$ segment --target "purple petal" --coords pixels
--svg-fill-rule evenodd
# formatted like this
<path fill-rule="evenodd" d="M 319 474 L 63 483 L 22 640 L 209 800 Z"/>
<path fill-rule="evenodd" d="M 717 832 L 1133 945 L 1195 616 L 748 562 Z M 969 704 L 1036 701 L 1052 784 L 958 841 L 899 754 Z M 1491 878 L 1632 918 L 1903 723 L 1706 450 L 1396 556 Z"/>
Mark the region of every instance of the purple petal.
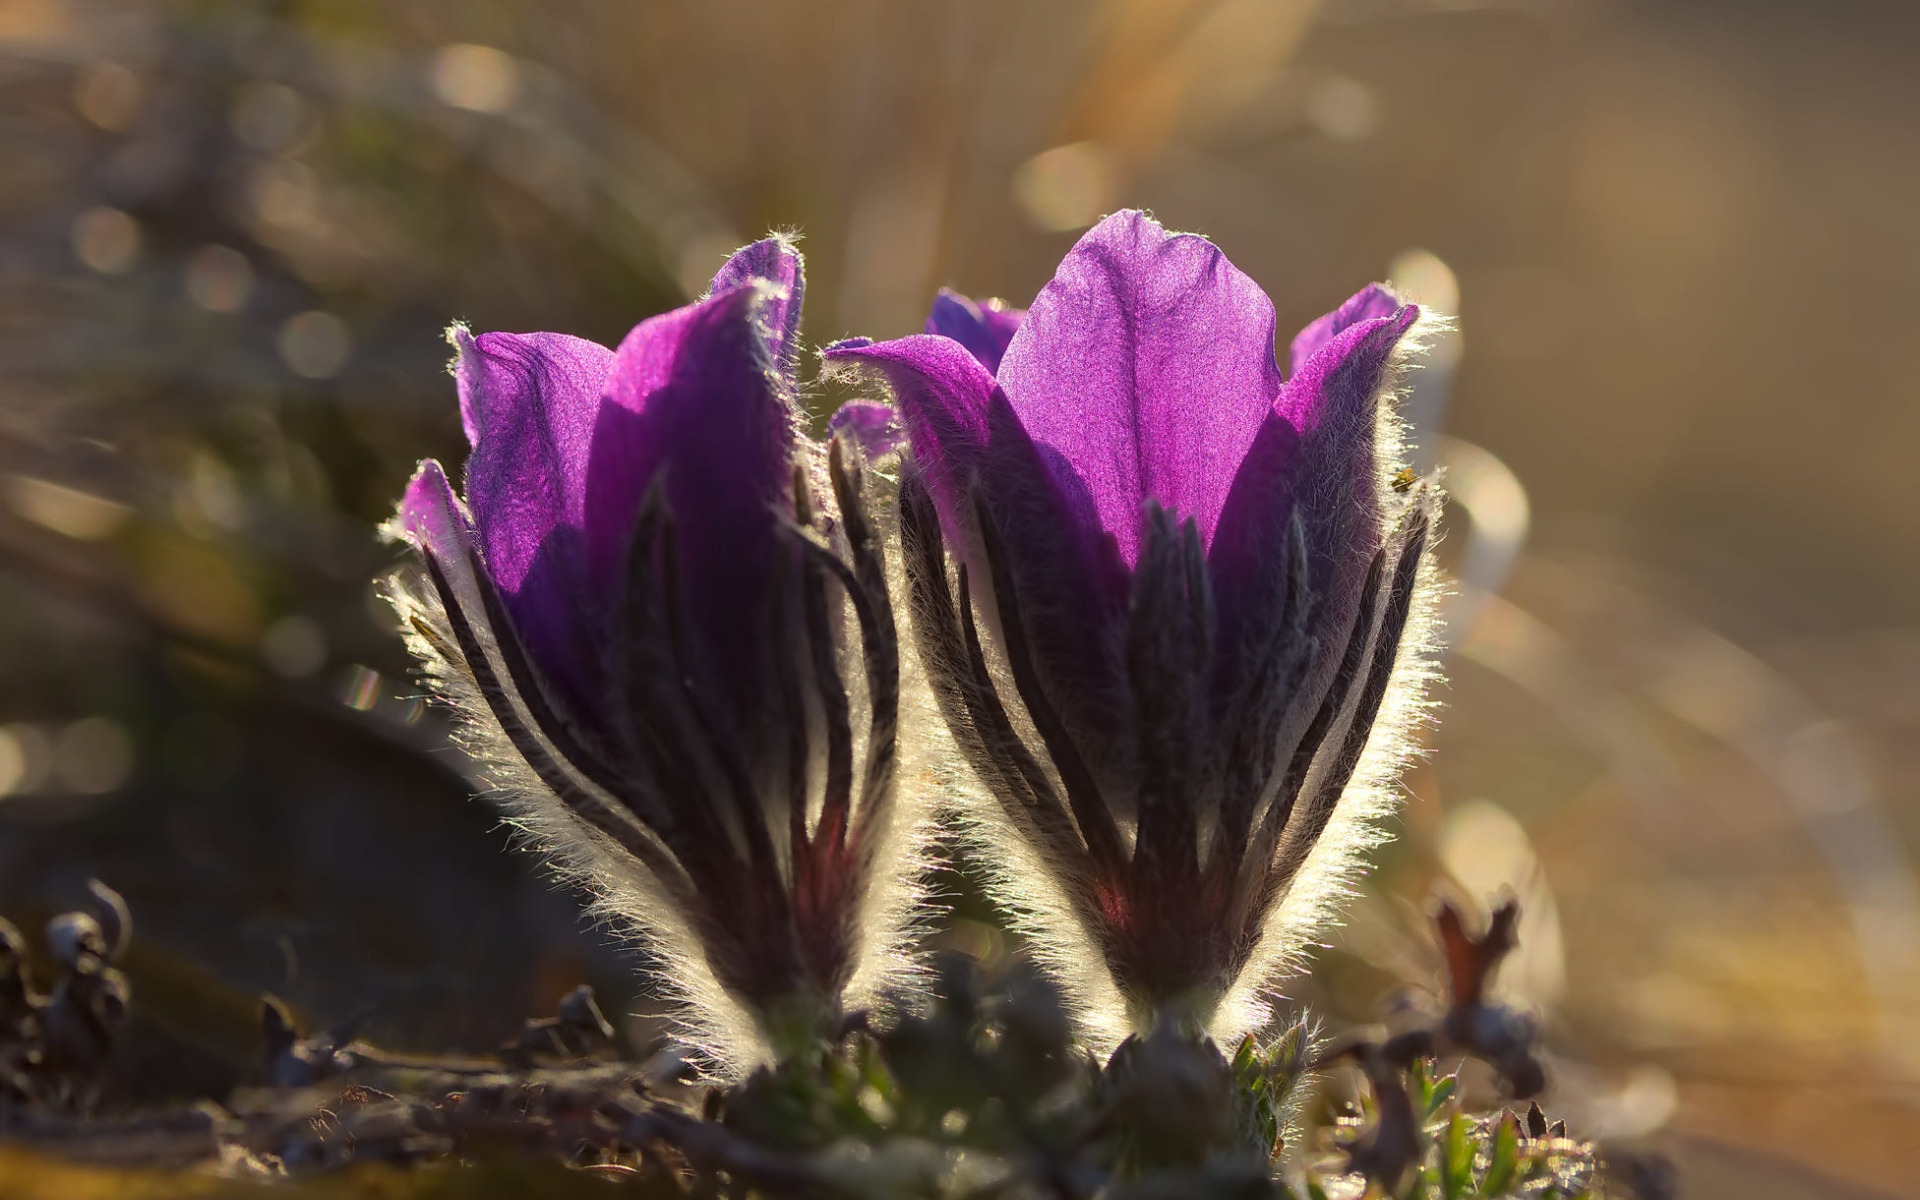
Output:
<path fill-rule="evenodd" d="M 877 343 L 855 338 L 828 346 L 823 355 L 829 364 L 862 366 L 877 371 L 889 382 L 917 464 L 924 476 L 951 539 L 972 526 L 966 496 L 971 480 L 981 468 L 988 441 L 987 410 L 996 388 L 992 376 L 962 345 L 948 338 L 923 334 Z"/>
<path fill-rule="evenodd" d="M 579 696 L 591 687 L 594 659 L 581 631 L 597 618 L 577 554 L 567 549 L 584 521 L 589 458 L 602 394 L 614 362 L 614 352 L 583 339 L 552 333 L 470 335 L 456 328 L 453 337 L 459 355 L 455 367 L 464 425 L 473 448 L 466 465 L 465 492 L 486 570 L 531 650 L 550 674 Z"/>
<path fill-rule="evenodd" d="M 1381 539 L 1376 433 L 1380 395 L 1397 345 L 1419 312 L 1395 300 L 1385 315 L 1370 315 L 1390 293 L 1376 286 L 1314 323 L 1295 342 L 1296 349 L 1318 335 L 1319 348 L 1299 363 L 1236 476 L 1207 563 L 1219 613 L 1225 687 L 1231 688 L 1248 657 L 1273 634 L 1288 580 L 1281 574 L 1290 519 L 1298 511 L 1307 540 L 1307 581 L 1316 597 L 1310 628 L 1323 646 L 1344 644 L 1344 628 L 1353 616 L 1360 582 Z M 1326 681 L 1317 675 L 1306 682 L 1309 696 Z"/>
<path fill-rule="evenodd" d="M 432 458 L 422 461 L 404 493 L 399 509 L 399 524 L 408 541 L 421 552 L 441 561 L 454 561 L 470 553 L 476 539 L 471 520 L 456 496 L 441 464 Z"/>
<path fill-rule="evenodd" d="M 934 302 L 923 332 L 947 337 L 959 342 L 971 352 L 990 373 L 997 372 L 1008 345 L 1027 314 L 1024 310 L 1011 308 L 998 298 L 979 302 L 943 287 Z"/>
<path fill-rule="evenodd" d="M 1329 437 L 1353 437 L 1364 433 L 1370 445 L 1377 414 L 1378 389 L 1397 345 L 1421 314 L 1417 305 L 1402 305 L 1388 315 L 1357 320 L 1329 338 L 1285 383 L 1273 409 L 1293 423 L 1305 436 L 1329 426 Z"/>
<path fill-rule="evenodd" d="M 622 341 L 593 436 L 583 523 L 585 559 L 596 595 L 618 598 L 624 587 L 627 552 L 642 501 L 655 476 L 664 472 L 664 495 L 676 522 L 681 588 L 698 649 L 732 692 L 732 701 L 752 708 L 773 623 L 765 617 L 777 568 L 781 514 L 791 512 L 791 465 L 795 433 L 793 411 L 767 367 L 758 308 L 770 298 L 760 284 L 746 283 L 640 324 Z"/>
<path fill-rule="evenodd" d="M 828 436 L 842 436 L 851 441 L 869 461 L 877 460 L 898 449 L 905 440 L 905 430 L 893 408 L 887 405 L 855 400 L 843 405 L 828 421 Z"/>
<path fill-rule="evenodd" d="M 803 259 L 793 243 L 785 237 L 773 236 L 736 250 L 715 276 L 707 295 L 713 296 L 753 280 L 762 283 L 766 294 L 758 311 L 772 359 L 791 383 L 797 363 L 801 316 L 805 284 Z"/>
<path fill-rule="evenodd" d="M 1404 303 L 1390 288 L 1380 284 L 1373 284 L 1351 297 L 1335 310 L 1320 317 L 1300 331 L 1293 341 L 1290 353 L 1289 377 L 1298 374 L 1307 361 L 1334 337 L 1360 321 L 1390 316 L 1403 307 Z"/>
<path fill-rule="evenodd" d="M 398 523 L 407 540 L 436 566 L 460 618 L 504 644 L 515 635 L 491 626 L 481 578 L 486 569 L 480 554 L 481 538 L 464 504 L 456 497 L 441 465 L 432 459 L 423 461 L 401 500 Z M 544 677 L 558 686 L 568 703 L 591 699 L 596 678 L 596 644 L 567 597 L 556 597 L 538 589 L 501 597 L 521 642 L 532 654 Z M 542 547 L 536 562 L 548 560 L 556 543 L 566 541 L 569 530 L 562 529 Z M 540 580 L 543 571 L 537 564 L 528 581 Z"/>
<path fill-rule="evenodd" d="M 1124 612 L 1128 583 L 1112 539 L 1099 527 L 1093 503 L 1067 464 L 1034 441 L 982 365 L 956 341 L 935 335 L 917 335 L 880 343 L 853 340 L 827 348 L 829 363 L 862 365 L 882 373 L 891 385 L 915 461 L 928 485 L 953 551 L 971 566 L 976 588 L 990 587 L 975 517 L 974 500 L 984 497 L 1007 558 L 1042 683 L 1057 710 L 1084 745 L 1108 748 L 1092 758 L 1114 762 L 1123 751 L 1113 745 L 1124 724 L 1124 669 L 1115 654 L 1114 624 Z"/>
<path fill-rule="evenodd" d="M 1142 213 L 1128 210 L 1105 219 L 1081 239 L 1040 294 L 1009 346 L 997 377 L 1033 439 L 1058 451 L 1087 487 L 1103 527 L 1112 533 L 1127 565 L 1137 561 L 1150 498 L 1197 524 L 1203 544 L 1210 544 L 1235 473 L 1274 403 L 1281 381 L 1274 359 L 1274 311 L 1266 295 L 1213 245 L 1194 235 L 1171 235 Z"/>
<path fill-rule="evenodd" d="M 455 368 L 464 427 L 473 450 L 466 466 L 465 494 L 481 536 L 490 575 L 507 594 L 517 592 L 542 541 L 558 525 L 579 523 L 583 506 L 587 460 L 602 393 L 614 362 L 613 352 L 595 343 L 562 334 L 487 333 L 475 338 L 457 326 L 452 335 L 458 354 Z"/>
<path fill-rule="evenodd" d="M 1218 613 L 1221 661 L 1231 668 L 1252 664 L 1251 655 L 1258 653 L 1283 606 L 1288 579 L 1282 574 L 1289 528 L 1301 479 L 1302 438 L 1291 422 L 1275 411 L 1264 422 L 1233 483 L 1206 559 Z"/>
<path fill-rule="evenodd" d="M 1111 534 L 1100 527 L 1094 503 L 1070 465 L 1049 447 L 1032 440 L 1004 394 L 995 391 L 987 409 L 988 443 L 977 480 L 1003 551 L 1042 688 L 1089 761 L 1096 777 L 1110 781 L 1124 772 L 1134 750 L 1126 731 L 1130 712 L 1121 634 L 1129 592 L 1129 571 Z M 992 576 L 984 571 L 975 573 L 976 587 L 989 588 Z"/>
<path fill-rule="evenodd" d="M 1318 350 L 1287 383 L 1275 411 L 1301 430 L 1301 452 L 1287 489 L 1302 518 L 1308 549 L 1308 580 L 1316 599 L 1308 630 L 1323 646 L 1343 645 L 1358 606 L 1360 587 L 1370 561 L 1383 544 L 1386 520 L 1382 507 L 1377 435 L 1380 399 L 1390 379 L 1396 348 L 1419 314 L 1414 306 L 1404 306 L 1390 316 L 1363 319 L 1343 329 Z M 1316 695 L 1330 677 L 1337 655 L 1328 655 L 1304 683 L 1307 695 Z M 1214 575 L 1222 593 L 1249 587 L 1247 577 L 1233 580 Z M 1275 561 L 1276 546 L 1260 552 L 1264 561 Z"/>

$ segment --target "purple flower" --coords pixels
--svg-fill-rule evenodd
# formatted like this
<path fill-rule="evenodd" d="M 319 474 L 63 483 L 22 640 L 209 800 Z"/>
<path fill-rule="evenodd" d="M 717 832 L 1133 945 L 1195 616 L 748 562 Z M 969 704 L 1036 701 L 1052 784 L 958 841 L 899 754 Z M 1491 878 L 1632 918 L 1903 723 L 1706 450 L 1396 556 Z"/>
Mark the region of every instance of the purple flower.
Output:
<path fill-rule="evenodd" d="M 1275 363 L 1275 315 L 1268 297 L 1205 239 L 1169 233 L 1140 212 L 1121 212 L 1087 232 L 997 351 L 976 308 L 943 294 L 926 335 L 829 347 L 829 361 L 877 370 L 889 381 L 910 447 L 900 497 L 902 540 L 919 653 L 948 724 L 994 801 L 972 812 L 1002 900 L 1033 927 L 1038 945 L 1089 1011 L 1089 1033 L 1110 1040 L 1165 1020 L 1194 1020 L 1227 1039 L 1264 1020 L 1263 992 L 1327 917 L 1385 808 L 1418 696 L 1422 582 L 1434 490 L 1397 474 L 1398 420 L 1380 404 L 1417 309 L 1372 287 L 1299 334 L 1285 376 Z"/>
<path fill-rule="evenodd" d="M 467 736 L 512 812 L 564 871 L 594 888 L 604 909 L 642 932 L 686 1003 L 688 1021 L 725 1070 L 766 1059 L 771 1047 L 838 1019 L 845 1005 L 875 1003 L 896 959 L 908 911 L 911 817 L 898 811 L 892 782 L 899 671 L 881 550 L 865 510 L 859 462 L 837 445 L 829 456 L 797 433 L 794 374 L 803 283 L 802 259 L 789 243 L 771 238 L 734 254 L 701 301 L 640 323 L 615 350 L 560 334 L 452 334 L 463 421 L 471 447 L 461 499 L 436 461 L 423 462 L 390 528 L 417 550 L 423 570 L 394 588 L 394 600 L 434 686 L 465 715 Z"/>
<path fill-rule="evenodd" d="M 988 372 L 997 372 L 1011 340 L 1026 316 L 1026 311 L 1011 308 L 999 299 L 977 301 L 943 288 L 936 297 L 925 326 L 925 333 L 940 335 L 959 342 L 969 350 Z"/>

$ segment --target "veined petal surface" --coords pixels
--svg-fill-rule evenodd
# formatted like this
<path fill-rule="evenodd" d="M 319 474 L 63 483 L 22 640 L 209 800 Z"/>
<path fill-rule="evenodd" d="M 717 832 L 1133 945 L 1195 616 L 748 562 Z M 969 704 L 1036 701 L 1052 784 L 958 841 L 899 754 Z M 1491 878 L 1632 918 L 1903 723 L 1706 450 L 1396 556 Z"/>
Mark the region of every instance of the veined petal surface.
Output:
<path fill-rule="evenodd" d="M 1060 454 L 1086 488 L 1096 513 L 1129 567 L 1140 557 L 1149 499 L 1197 525 L 1203 545 L 1210 544 L 1236 472 L 1279 393 L 1281 378 L 1274 359 L 1275 310 L 1262 290 L 1209 242 L 1195 235 L 1170 234 L 1145 214 L 1128 210 L 1107 218 L 1083 236 L 1033 303 L 1001 362 L 997 380 L 1031 436 Z"/>

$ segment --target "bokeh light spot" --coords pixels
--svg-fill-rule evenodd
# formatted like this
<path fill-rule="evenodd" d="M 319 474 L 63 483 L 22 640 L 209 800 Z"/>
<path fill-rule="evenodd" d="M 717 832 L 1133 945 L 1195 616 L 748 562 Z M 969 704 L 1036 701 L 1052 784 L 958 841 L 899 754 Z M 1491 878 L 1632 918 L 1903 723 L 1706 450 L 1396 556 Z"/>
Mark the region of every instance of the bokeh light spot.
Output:
<path fill-rule="evenodd" d="M 186 291 L 195 304 L 210 312 L 231 314 L 244 308 L 253 291 L 254 273 L 250 262 L 244 254 L 230 247 L 219 245 L 210 245 L 195 251 L 186 265 Z"/>
<path fill-rule="evenodd" d="M 298 92 L 280 83 L 255 82 L 238 89 L 229 113 L 229 125 L 235 136 L 245 145 L 265 153 L 280 150 L 291 144 L 301 132 L 307 107 Z"/>
<path fill-rule="evenodd" d="M 193 454 L 175 490 L 173 512 L 183 528 L 199 537 L 211 538 L 236 532 L 245 526 L 248 516 L 245 496 L 232 470 L 221 459 L 208 452 L 200 451 Z"/>
<path fill-rule="evenodd" d="M 320 626 L 310 618 L 295 614 L 280 618 L 269 625 L 261 640 L 260 650 L 263 662 L 276 674 L 290 679 L 309 678 L 324 666 L 326 659 L 326 640 Z"/>
<path fill-rule="evenodd" d="M 26 777 L 28 765 L 26 750 L 10 728 L 0 726 L 0 798 L 17 791 Z"/>
<path fill-rule="evenodd" d="M 344 321 L 331 313 L 315 310 L 296 314 L 283 325 L 278 338 L 278 349 L 283 362 L 297 375 L 311 379 L 327 379 L 338 375 L 350 359 L 352 352 L 352 335 Z"/>
<path fill-rule="evenodd" d="M 1460 303 L 1460 287 L 1453 269 L 1437 255 L 1429 251 L 1417 248 L 1408 250 L 1395 257 L 1389 268 L 1389 281 L 1408 299 L 1444 314 L 1458 315 Z"/>
<path fill-rule="evenodd" d="M 73 722 L 61 730 L 54 740 L 53 753 L 55 778 L 66 791 L 83 795 L 105 794 L 122 786 L 131 774 L 134 764 L 134 751 L 131 739 L 120 724 L 104 717 L 90 717 Z"/>
<path fill-rule="evenodd" d="M 1335 74 L 1320 81 L 1308 92 L 1305 115 L 1314 128 L 1330 139 L 1342 142 L 1360 142 L 1371 136 L 1378 124 L 1378 103 L 1373 91 L 1356 79 Z"/>
<path fill-rule="evenodd" d="M 1485 799 L 1469 801 L 1449 812 L 1438 849 L 1443 866 L 1475 902 L 1491 903 L 1500 895 L 1511 895 L 1520 902 L 1519 946 L 1506 960 L 1494 985 L 1499 993 L 1531 1007 L 1547 1008 L 1561 1000 L 1567 987 L 1564 938 L 1555 898 L 1533 843 L 1523 826 L 1507 810 Z"/>
<path fill-rule="evenodd" d="M 44 787 L 52 766 L 52 741 L 40 726 L 29 723 L 16 723 L 0 727 L 0 743 L 4 743 L 4 754 L 9 767 L 0 795 L 24 795 L 33 793 Z"/>
<path fill-rule="evenodd" d="M 254 216 L 270 230 L 300 232 L 319 225 L 321 208 L 319 180 L 312 169 L 298 163 L 279 161 L 264 162 L 251 172 L 246 182 L 247 201 Z"/>
<path fill-rule="evenodd" d="M 1118 168 L 1105 148 L 1093 142 L 1077 142 L 1044 151 L 1017 167 L 1012 178 L 1013 197 L 1035 226 L 1051 232 L 1067 232 L 1090 226 L 1113 206 L 1119 189 Z"/>
<path fill-rule="evenodd" d="M 96 206 L 80 214 L 72 228 L 72 243 L 75 254 L 86 266 L 101 273 L 112 274 L 125 272 L 135 264 L 140 253 L 141 239 L 139 225 L 130 215 L 118 209 L 106 206 Z"/>
<path fill-rule="evenodd" d="M 132 70 L 118 63 L 104 62 L 89 67 L 76 80 L 74 99 L 76 108 L 85 119 L 97 127 L 112 132 L 124 131 L 132 124 L 140 108 L 143 90 L 139 78 Z"/>
<path fill-rule="evenodd" d="M 1397 255 L 1389 266 L 1388 280 L 1402 295 L 1420 305 L 1430 313 L 1455 319 L 1460 315 L 1461 294 L 1459 282 L 1451 266 L 1432 251 L 1414 248 Z M 1450 325 L 1429 332 L 1425 360 L 1428 367 L 1451 368 L 1457 364 L 1464 350 L 1458 325 Z M 1409 413 L 1409 420 L 1417 420 L 1416 414 Z"/>
<path fill-rule="evenodd" d="M 452 44 L 444 47 L 436 54 L 431 67 L 431 82 L 434 93 L 443 102 L 451 106 L 481 113 L 501 113 L 512 107 L 520 89 L 520 67 L 510 55 L 492 47 L 474 44 Z"/>

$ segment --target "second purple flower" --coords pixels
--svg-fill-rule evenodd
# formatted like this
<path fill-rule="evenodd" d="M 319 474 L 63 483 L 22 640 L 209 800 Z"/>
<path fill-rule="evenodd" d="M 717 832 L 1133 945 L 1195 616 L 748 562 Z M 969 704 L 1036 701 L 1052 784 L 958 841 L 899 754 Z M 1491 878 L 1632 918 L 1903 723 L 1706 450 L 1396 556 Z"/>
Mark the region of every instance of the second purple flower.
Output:
<path fill-rule="evenodd" d="M 881 372 L 890 383 L 909 447 L 899 505 L 918 653 L 950 727 L 991 799 L 965 808 L 1001 902 L 1024 919 L 1039 950 L 1085 1010 L 1088 1034 L 1104 1044 L 1169 1023 L 1233 1039 L 1265 1020 L 1264 992 L 1332 916 L 1362 851 L 1374 843 L 1419 705 L 1433 488 L 1399 473 L 1398 420 L 1382 402 L 1419 311 L 1379 286 L 1360 293 L 1295 338 L 1285 375 L 1275 361 L 1275 313 L 1266 295 L 1204 238 L 1168 233 L 1142 213 L 1120 212 L 1083 236 L 1026 314 L 943 295 L 923 336 L 831 346 L 828 360 Z"/>

